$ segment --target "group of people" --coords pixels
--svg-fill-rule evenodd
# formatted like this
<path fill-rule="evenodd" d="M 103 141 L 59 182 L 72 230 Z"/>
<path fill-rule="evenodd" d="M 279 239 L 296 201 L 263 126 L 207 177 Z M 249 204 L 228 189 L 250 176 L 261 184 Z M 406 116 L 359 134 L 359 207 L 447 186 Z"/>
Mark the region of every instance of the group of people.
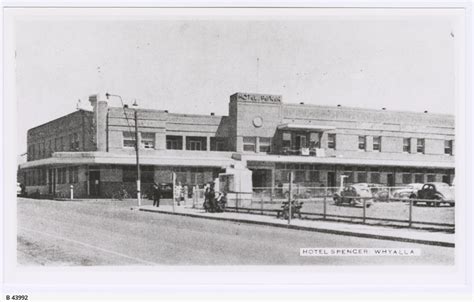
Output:
<path fill-rule="evenodd" d="M 204 197 L 204 202 L 203 206 L 206 212 L 224 212 L 227 201 L 226 194 L 224 193 L 216 192 L 214 183 L 210 183 L 205 186 Z M 162 189 L 159 184 L 154 183 L 152 192 L 153 202 L 153 206 L 158 207 L 160 206 L 160 200 L 162 197 Z M 186 194 L 182 188 L 184 188 L 179 184 L 174 187 L 175 193 L 175 197 L 178 203 L 178 207 L 180 205 L 180 201 L 184 201 Z"/>
<path fill-rule="evenodd" d="M 210 183 L 209 185 L 206 185 L 204 193 L 204 202 L 203 206 L 206 212 L 224 212 L 227 201 L 226 194 L 224 193 L 216 193 L 214 187 L 214 183 Z"/>

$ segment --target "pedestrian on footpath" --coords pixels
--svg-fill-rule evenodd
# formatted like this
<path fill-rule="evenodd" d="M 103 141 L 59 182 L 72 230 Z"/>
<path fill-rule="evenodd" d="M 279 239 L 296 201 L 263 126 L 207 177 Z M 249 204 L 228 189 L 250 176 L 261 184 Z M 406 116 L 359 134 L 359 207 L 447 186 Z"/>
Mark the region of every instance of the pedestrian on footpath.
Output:
<path fill-rule="evenodd" d="M 158 184 L 154 183 L 153 188 L 153 206 L 159 207 L 161 194 L 160 186 Z"/>

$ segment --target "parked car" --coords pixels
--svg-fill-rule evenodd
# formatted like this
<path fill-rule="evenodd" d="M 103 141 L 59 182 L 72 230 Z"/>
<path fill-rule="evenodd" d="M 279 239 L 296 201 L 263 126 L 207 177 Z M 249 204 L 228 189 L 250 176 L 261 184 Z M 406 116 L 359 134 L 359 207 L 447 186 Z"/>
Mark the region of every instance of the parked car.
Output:
<path fill-rule="evenodd" d="M 373 195 L 370 190 L 366 184 L 352 184 L 354 185 L 349 185 L 345 187 L 339 192 L 334 194 L 333 198 L 336 205 L 340 205 L 347 204 L 353 206 L 363 206 L 365 198 L 365 204 L 367 208 L 371 206 L 374 202 Z"/>
<path fill-rule="evenodd" d="M 407 199 L 414 194 L 416 195 L 419 189 L 420 190 L 423 186 L 423 184 L 421 183 L 410 183 L 404 187 L 393 191 L 392 193 L 392 197 L 394 198 Z"/>
<path fill-rule="evenodd" d="M 371 192 L 373 197 L 374 197 L 374 201 L 387 201 L 390 197 L 389 191 L 387 187 L 383 185 L 379 184 L 371 183 L 357 183 L 353 185 L 366 187 Z"/>
<path fill-rule="evenodd" d="M 454 196 L 454 191 L 448 184 L 440 182 L 432 182 L 424 184 L 420 190 L 418 190 L 416 194 L 412 194 L 409 198 L 416 199 L 420 199 L 433 200 L 433 202 L 428 201 L 424 202 L 429 206 L 438 206 L 442 204 L 442 203 L 446 203 L 450 205 L 450 206 L 454 206 L 455 199 Z M 416 205 L 421 201 L 414 201 L 413 204 Z"/>

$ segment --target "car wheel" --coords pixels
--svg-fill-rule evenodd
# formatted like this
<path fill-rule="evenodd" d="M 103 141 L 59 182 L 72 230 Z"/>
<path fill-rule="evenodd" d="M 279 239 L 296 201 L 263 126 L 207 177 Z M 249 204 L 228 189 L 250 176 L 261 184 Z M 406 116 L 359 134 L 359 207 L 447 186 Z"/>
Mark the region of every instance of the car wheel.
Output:
<path fill-rule="evenodd" d="M 451 202 L 450 204 L 449 202 L 449 206 L 454 207 L 454 203 Z"/>

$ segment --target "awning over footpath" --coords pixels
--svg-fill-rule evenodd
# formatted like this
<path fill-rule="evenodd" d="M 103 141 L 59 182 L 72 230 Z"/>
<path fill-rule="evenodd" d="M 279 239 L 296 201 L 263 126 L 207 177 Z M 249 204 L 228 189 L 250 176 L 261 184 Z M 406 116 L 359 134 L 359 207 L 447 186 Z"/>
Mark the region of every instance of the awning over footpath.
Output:
<path fill-rule="evenodd" d="M 232 157 L 232 152 L 217 152 L 195 151 L 167 150 L 162 150 L 158 151 L 152 151 L 147 154 L 140 154 L 140 165 L 172 166 L 210 167 L 226 168 L 235 163 L 235 161 Z M 27 162 L 20 165 L 20 169 L 31 168 L 43 166 L 78 165 L 88 164 L 89 165 L 109 164 L 118 165 L 136 165 L 136 158 L 134 152 L 128 153 L 89 152 L 59 152 L 53 154 L 53 157 Z"/>
<path fill-rule="evenodd" d="M 320 130 L 318 131 L 332 130 L 336 129 L 335 127 L 331 126 L 320 125 L 306 124 L 290 123 L 286 123 L 284 124 L 279 124 L 277 128 L 281 130 Z"/>
<path fill-rule="evenodd" d="M 234 158 L 238 160 L 247 161 L 281 163 L 302 163 L 325 164 L 351 165 L 364 166 L 373 166 L 396 167 L 441 168 L 455 168 L 455 161 L 436 161 L 438 162 L 430 161 L 411 160 L 367 159 L 343 157 L 318 157 L 310 156 L 264 155 L 242 154 L 234 154 Z"/>

